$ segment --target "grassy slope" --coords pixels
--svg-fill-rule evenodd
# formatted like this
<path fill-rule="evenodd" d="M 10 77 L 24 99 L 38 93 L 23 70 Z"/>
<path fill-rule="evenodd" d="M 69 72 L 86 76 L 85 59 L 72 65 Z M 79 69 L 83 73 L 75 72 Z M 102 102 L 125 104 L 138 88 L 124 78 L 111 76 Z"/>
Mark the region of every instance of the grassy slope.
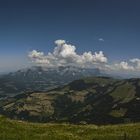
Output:
<path fill-rule="evenodd" d="M 140 140 L 140 124 L 119 125 L 107 126 L 100 126 L 90 125 L 79 125 L 59 124 L 47 124 L 31 123 L 16 121 L 4 118 L 5 117 L 0 116 L 0 140 Z"/>

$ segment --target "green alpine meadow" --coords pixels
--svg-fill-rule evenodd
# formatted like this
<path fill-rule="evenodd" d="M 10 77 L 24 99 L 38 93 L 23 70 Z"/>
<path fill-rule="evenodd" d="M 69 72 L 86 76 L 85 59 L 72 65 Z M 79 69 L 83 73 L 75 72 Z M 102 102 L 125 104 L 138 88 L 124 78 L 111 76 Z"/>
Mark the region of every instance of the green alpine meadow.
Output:
<path fill-rule="evenodd" d="M 0 139 L 3 140 L 113 140 L 139 140 L 140 138 L 139 131 L 140 133 L 140 124 L 138 123 L 134 124 L 116 125 L 111 125 L 103 126 L 105 125 L 100 126 L 94 125 L 75 125 L 63 123 L 62 124 L 52 123 L 42 123 L 44 124 L 38 123 L 34 123 L 19 121 L 11 120 L 6 118 L 2 116 L 0 116 Z"/>

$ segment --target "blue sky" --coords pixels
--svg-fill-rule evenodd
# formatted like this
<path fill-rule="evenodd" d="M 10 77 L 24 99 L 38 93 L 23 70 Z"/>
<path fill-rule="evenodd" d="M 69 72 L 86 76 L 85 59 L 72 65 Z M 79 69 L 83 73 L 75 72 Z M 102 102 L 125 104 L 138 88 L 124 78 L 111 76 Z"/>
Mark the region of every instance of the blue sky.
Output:
<path fill-rule="evenodd" d="M 118 61 L 127 60 L 134 58 L 140 58 L 140 1 L 138 0 L 27 0 L 1 0 L 0 3 L 0 71 L 8 71 L 31 65 L 28 59 L 28 52 L 33 50 L 33 49 L 45 52 L 46 53 L 52 51 L 54 47 L 54 41 L 58 39 L 63 39 L 68 41 L 76 46 L 78 53 L 82 53 L 86 51 L 103 51 L 108 58 L 110 63 Z M 103 41 L 100 40 L 102 37 Z"/>

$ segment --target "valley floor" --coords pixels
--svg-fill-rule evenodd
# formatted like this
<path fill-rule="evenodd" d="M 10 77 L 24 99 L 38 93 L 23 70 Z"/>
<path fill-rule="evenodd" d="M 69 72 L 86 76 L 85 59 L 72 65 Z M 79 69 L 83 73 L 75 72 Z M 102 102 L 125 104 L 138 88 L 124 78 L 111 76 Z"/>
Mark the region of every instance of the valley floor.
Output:
<path fill-rule="evenodd" d="M 0 140 L 140 140 L 140 123 L 135 124 L 115 125 L 100 126 L 92 125 L 81 125 L 61 124 L 47 124 L 31 123 L 13 120 L 8 119 L 2 116 L 0 116 Z"/>

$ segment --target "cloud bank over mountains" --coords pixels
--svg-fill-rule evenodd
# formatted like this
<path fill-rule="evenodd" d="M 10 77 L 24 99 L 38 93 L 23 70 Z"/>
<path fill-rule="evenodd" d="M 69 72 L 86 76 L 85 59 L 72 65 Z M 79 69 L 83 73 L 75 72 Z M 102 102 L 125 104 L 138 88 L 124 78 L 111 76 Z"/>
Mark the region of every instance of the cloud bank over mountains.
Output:
<path fill-rule="evenodd" d="M 136 72 L 140 71 L 140 59 L 136 58 L 125 61 L 124 60 L 118 63 L 111 64 L 108 62 L 108 58 L 106 57 L 102 51 L 97 52 L 93 52 L 89 51 L 90 52 L 84 52 L 83 54 L 79 54 L 76 52 L 76 48 L 75 46 L 68 43 L 64 40 L 57 40 L 53 43 L 56 45 L 52 53 L 50 51 L 48 54 L 44 54 L 46 53 L 35 50 L 29 52 L 28 56 L 34 64 L 44 66 L 49 68 L 50 67 L 54 67 L 71 65 L 86 68 L 86 67 L 91 68 L 97 68 L 108 71 L 125 71 Z"/>
<path fill-rule="evenodd" d="M 29 52 L 29 58 L 36 64 L 45 65 L 43 66 L 50 67 L 55 67 L 60 66 L 73 65 L 81 67 L 92 67 L 98 64 L 100 64 L 104 65 L 108 61 L 106 57 L 105 56 L 102 51 L 93 53 L 89 51 L 90 52 L 85 52 L 81 55 L 76 53 L 76 47 L 73 45 L 69 44 L 64 40 L 56 40 L 55 43 L 56 46 L 51 54 L 50 52 L 46 55 L 45 56 L 44 52 L 40 52 L 36 50 Z"/>

